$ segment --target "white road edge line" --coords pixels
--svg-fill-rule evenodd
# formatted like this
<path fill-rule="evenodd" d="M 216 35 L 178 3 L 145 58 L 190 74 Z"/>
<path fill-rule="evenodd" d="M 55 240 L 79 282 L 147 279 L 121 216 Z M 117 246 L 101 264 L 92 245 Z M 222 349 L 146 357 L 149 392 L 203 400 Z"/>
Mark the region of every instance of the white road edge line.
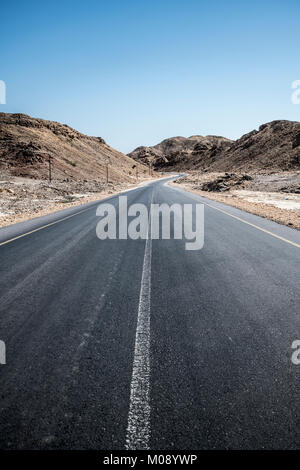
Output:
<path fill-rule="evenodd" d="M 150 432 L 150 331 L 151 290 L 151 271 L 152 249 L 151 226 L 151 209 L 149 215 L 148 238 L 146 239 L 139 301 L 138 312 L 133 367 L 131 384 L 129 412 L 125 446 L 127 450 L 149 450 Z M 153 198 L 153 193 L 152 191 L 151 205 Z"/>

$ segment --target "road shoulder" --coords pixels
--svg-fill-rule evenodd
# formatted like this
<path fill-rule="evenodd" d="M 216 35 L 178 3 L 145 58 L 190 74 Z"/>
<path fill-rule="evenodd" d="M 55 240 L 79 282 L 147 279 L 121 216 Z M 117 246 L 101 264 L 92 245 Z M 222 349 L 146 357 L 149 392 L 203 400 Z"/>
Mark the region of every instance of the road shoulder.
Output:
<path fill-rule="evenodd" d="M 231 194 L 220 193 L 203 191 L 195 188 L 191 185 L 184 183 L 179 184 L 176 182 L 170 182 L 169 185 L 175 188 L 181 188 L 189 192 L 196 194 L 209 200 L 225 204 L 249 213 L 256 215 L 297 230 L 300 230 L 300 210 L 289 210 L 262 203 L 251 202 L 237 197 Z"/>

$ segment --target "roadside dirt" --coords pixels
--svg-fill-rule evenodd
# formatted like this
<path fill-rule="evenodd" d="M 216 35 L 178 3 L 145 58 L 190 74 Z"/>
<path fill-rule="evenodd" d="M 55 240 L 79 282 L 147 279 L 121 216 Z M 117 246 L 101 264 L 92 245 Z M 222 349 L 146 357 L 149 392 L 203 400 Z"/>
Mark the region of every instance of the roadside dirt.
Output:
<path fill-rule="evenodd" d="M 259 174 L 243 175 L 224 173 L 205 173 L 201 174 L 196 172 L 170 184 L 179 186 L 202 196 L 216 201 L 221 202 L 246 211 L 269 219 L 281 224 L 300 230 L 300 172 L 289 172 L 269 174 Z"/>
<path fill-rule="evenodd" d="M 140 183 L 150 181 L 150 178 L 144 178 L 138 182 L 134 183 L 112 183 L 99 185 L 99 182 L 93 181 L 88 182 L 55 180 L 50 183 L 46 181 L 20 177 L 10 177 L 0 181 L 0 227 L 2 227 L 27 220 L 32 218 L 41 216 L 70 207 L 77 206 L 93 201 L 100 200 L 104 198 L 136 186 Z"/>

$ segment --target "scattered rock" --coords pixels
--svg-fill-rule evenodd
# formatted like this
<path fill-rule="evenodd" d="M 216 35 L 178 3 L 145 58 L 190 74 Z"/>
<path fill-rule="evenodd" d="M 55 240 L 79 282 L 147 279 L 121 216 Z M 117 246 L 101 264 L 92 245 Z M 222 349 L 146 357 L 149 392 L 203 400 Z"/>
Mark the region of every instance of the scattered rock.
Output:
<path fill-rule="evenodd" d="M 230 190 L 233 186 L 241 186 L 246 181 L 250 181 L 254 178 L 248 175 L 237 175 L 234 173 L 225 173 L 225 175 L 204 183 L 202 184 L 201 188 L 203 191 L 216 192 L 222 192 Z"/>

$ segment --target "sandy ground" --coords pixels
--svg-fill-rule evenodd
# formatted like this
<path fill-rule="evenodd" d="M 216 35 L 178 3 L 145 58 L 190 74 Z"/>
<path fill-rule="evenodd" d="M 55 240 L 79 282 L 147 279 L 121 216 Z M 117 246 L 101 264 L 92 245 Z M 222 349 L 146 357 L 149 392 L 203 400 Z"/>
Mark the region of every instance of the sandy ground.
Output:
<path fill-rule="evenodd" d="M 300 210 L 300 194 L 273 192 L 250 191 L 244 190 L 239 190 L 231 192 L 232 196 L 253 203 L 261 203 L 266 205 L 270 205 L 281 209 L 290 210 Z"/>
<path fill-rule="evenodd" d="M 0 227 L 2 227 L 44 215 L 74 206 L 79 206 L 88 202 L 99 200 L 145 183 L 151 180 L 150 178 L 144 178 L 134 184 L 126 183 L 109 183 L 108 185 L 94 181 L 90 182 L 85 181 L 79 182 L 67 182 L 60 180 L 55 180 L 50 183 L 44 180 L 37 180 L 28 178 L 16 177 L 9 177 L 11 178 L 0 181 Z"/>
<path fill-rule="evenodd" d="M 298 194 L 298 189 L 300 185 L 300 172 L 290 174 L 256 175 L 251 175 L 251 180 L 241 180 L 235 176 L 232 178 L 228 178 L 228 189 L 221 186 L 221 190 L 217 191 L 205 191 L 201 188 L 207 183 L 223 177 L 225 174 L 210 174 L 208 173 L 201 175 L 192 174 L 176 182 L 172 183 L 207 198 L 224 203 L 257 215 L 261 216 L 290 227 L 300 230 L 300 190 Z"/>

